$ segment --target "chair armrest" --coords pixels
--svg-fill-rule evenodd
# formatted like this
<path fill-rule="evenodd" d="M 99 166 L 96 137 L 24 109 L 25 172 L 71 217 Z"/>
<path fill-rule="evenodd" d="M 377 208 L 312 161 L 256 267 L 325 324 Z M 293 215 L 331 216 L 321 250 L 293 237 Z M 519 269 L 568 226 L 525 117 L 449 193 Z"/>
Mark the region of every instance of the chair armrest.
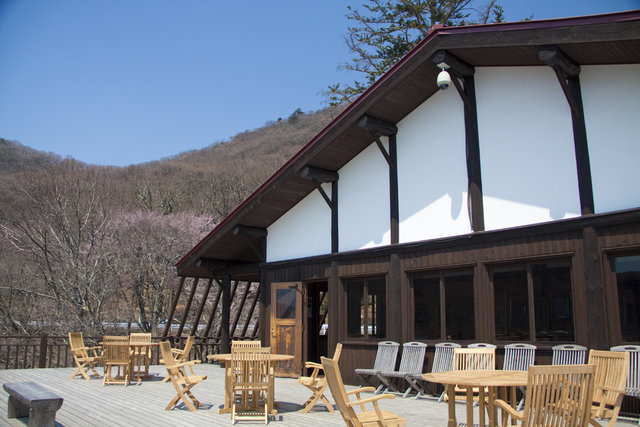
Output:
<path fill-rule="evenodd" d="M 175 355 L 182 355 L 184 353 L 183 349 L 172 349 L 172 353 Z"/>
<path fill-rule="evenodd" d="M 346 391 L 346 395 L 348 396 L 353 394 L 357 394 L 363 392 L 372 392 L 376 390 L 374 387 L 363 387 L 354 390 L 348 391 Z"/>
<path fill-rule="evenodd" d="M 365 405 L 363 404 L 376 402 L 381 399 L 394 399 L 396 396 L 392 394 L 386 393 L 387 394 L 383 394 L 377 395 L 363 399 L 347 403 L 348 406 Z"/>
<path fill-rule="evenodd" d="M 511 416 L 519 420 L 523 420 L 524 416 L 518 412 L 512 407 L 508 403 L 501 399 L 498 399 L 494 400 L 494 405 L 501 408 L 501 409 L 505 411 Z"/>
<path fill-rule="evenodd" d="M 305 362 L 305 368 L 322 369 L 323 369 L 322 364 L 321 364 L 314 362 L 309 361 Z"/>

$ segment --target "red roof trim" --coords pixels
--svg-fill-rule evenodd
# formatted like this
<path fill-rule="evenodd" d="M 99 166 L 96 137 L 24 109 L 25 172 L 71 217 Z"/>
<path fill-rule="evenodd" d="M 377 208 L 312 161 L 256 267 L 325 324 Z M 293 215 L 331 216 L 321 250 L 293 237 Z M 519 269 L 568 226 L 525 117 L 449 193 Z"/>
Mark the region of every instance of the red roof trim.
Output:
<path fill-rule="evenodd" d="M 451 27 L 447 27 L 441 24 L 435 25 L 429 29 L 427 37 L 417 44 L 412 50 L 393 66 L 347 107 L 266 181 L 225 218 L 183 257 L 175 264 L 178 268 L 197 251 L 222 227 L 228 223 L 266 188 L 270 185 L 286 170 L 348 115 L 367 99 L 376 89 L 389 79 L 392 75 L 438 35 L 460 34 L 493 31 L 507 31 L 528 30 L 542 28 L 555 28 L 565 26 L 571 26 L 588 25 L 627 21 L 640 19 L 640 9 L 622 12 L 574 17 L 529 21 L 509 22 Z"/>

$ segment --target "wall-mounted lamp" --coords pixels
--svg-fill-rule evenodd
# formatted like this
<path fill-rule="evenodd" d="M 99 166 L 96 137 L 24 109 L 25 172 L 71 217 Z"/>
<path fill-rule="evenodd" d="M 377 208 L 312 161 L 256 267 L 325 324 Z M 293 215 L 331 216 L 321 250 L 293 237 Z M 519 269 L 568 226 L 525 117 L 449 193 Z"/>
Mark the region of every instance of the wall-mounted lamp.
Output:
<path fill-rule="evenodd" d="M 442 62 L 437 64 L 442 70 L 437 77 L 437 84 L 441 90 L 446 90 L 452 83 L 450 74 L 446 70 L 450 68 L 449 64 Z"/>

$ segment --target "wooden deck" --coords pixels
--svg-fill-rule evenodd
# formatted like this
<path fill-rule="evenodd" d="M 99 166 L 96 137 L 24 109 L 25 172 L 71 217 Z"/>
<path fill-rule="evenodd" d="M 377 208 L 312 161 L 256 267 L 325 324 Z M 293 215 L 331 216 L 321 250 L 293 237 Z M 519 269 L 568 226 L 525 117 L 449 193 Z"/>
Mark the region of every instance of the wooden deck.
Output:
<path fill-rule="evenodd" d="M 110 385 L 103 387 L 101 378 L 88 381 L 79 378 L 71 380 L 72 368 L 0 370 L 0 383 L 19 381 L 35 381 L 63 396 L 64 402 L 56 417 L 57 426 L 86 426 L 90 425 L 113 426 L 199 426 L 203 425 L 228 426 L 231 421 L 229 414 L 219 415 L 218 410 L 223 403 L 224 369 L 218 365 L 204 363 L 195 367 L 197 375 L 207 375 L 208 379 L 192 389 L 194 394 L 205 406 L 196 412 L 192 412 L 182 406 L 169 411 L 163 409 L 176 394 L 172 385 L 161 381 L 166 371 L 163 366 L 151 366 L 151 372 L 155 378 L 138 383 L 133 382 L 130 386 Z M 345 424 L 338 412 L 329 413 L 323 405 L 318 405 L 309 413 L 302 413 L 302 404 L 310 395 L 309 390 L 297 383 L 296 379 L 276 378 L 275 399 L 279 414 L 270 418 L 270 424 L 281 426 L 340 426 Z M 407 426 L 447 426 L 447 405 L 430 399 L 398 398 L 381 401 L 380 407 L 399 413 L 407 419 Z M 0 389 L 0 425 L 25 426 L 27 419 L 7 419 L 7 393 Z M 464 421 L 466 417 L 464 404 L 457 404 L 458 421 Z M 637 421 L 632 423 L 621 421 L 616 425 L 624 426 L 637 425 Z M 237 424 L 257 424 L 258 422 L 241 422 Z"/>

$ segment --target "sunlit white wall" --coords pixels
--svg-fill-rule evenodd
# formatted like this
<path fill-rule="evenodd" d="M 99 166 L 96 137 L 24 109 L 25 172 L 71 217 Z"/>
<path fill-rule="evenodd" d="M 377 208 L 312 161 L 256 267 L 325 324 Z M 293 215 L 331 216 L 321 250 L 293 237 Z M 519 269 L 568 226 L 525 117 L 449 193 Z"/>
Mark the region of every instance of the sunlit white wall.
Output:
<path fill-rule="evenodd" d="M 598 213 L 636 207 L 640 207 L 640 64 L 627 65 L 599 66 L 582 66 L 580 78 L 587 132 L 594 196 L 595 211 Z"/>
<path fill-rule="evenodd" d="M 331 253 L 331 210 L 317 189 L 307 196 L 270 226 L 267 230 L 267 262 L 276 261 Z M 331 184 L 323 184 L 323 188 L 327 194 L 331 195 Z"/>
<path fill-rule="evenodd" d="M 475 75 L 485 220 L 485 229 L 490 230 L 574 217 L 580 214 L 580 207 L 572 125 L 570 110 L 555 74 L 549 66 L 534 67 L 517 67 L 477 68 Z"/>
<path fill-rule="evenodd" d="M 399 213 L 400 224 L 399 231 L 399 242 L 408 242 L 468 233 L 471 231 L 467 206 L 467 180 L 463 105 L 460 97 L 454 87 L 435 94 L 398 123 L 397 145 L 398 149 Z"/>

